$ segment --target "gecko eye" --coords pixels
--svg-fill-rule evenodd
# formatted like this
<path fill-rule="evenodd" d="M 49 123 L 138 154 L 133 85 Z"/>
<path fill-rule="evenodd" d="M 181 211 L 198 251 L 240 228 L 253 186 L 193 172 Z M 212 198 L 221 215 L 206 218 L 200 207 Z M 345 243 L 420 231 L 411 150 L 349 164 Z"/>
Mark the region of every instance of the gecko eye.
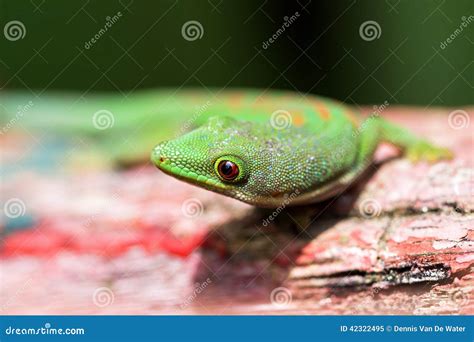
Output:
<path fill-rule="evenodd" d="M 215 172 L 220 179 L 225 182 L 232 183 L 237 183 L 245 180 L 247 172 L 246 171 L 246 165 L 244 161 L 238 157 L 234 155 L 223 155 L 214 162 L 214 168 Z"/>
<path fill-rule="evenodd" d="M 230 181 L 235 180 L 239 175 L 239 167 L 234 162 L 227 160 L 221 160 L 218 164 L 217 169 L 219 176 L 223 178 L 222 179 Z"/>

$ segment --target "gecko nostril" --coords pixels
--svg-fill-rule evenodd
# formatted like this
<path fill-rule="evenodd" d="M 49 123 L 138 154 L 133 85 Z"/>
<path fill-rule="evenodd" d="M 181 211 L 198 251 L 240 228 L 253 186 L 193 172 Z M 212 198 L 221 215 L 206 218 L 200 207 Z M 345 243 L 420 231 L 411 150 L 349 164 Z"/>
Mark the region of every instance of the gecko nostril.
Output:
<path fill-rule="evenodd" d="M 165 144 L 161 143 L 154 148 L 151 154 L 151 159 L 153 163 L 157 166 L 165 162 L 166 162 L 167 158 L 163 150 L 164 145 Z"/>

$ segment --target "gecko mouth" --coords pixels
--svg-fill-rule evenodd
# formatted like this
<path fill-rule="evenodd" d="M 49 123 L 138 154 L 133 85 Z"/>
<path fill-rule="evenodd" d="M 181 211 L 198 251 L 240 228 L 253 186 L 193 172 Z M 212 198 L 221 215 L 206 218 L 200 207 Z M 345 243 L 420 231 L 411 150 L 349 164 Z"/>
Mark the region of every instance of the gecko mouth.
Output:
<path fill-rule="evenodd" d="M 197 173 L 187 168 L 178 166 L 175 162 L 166 156 L 164 156 L 162 152 L 162 148 L 163 144 L 158 144 L 152 152 L 151 156 L 151 160 L 156 167 L 165 173 L 169 175 L 187 182 L 196 185 L 209 189 L 220 192 L 226 190 L 228 190 L 228 186 L 222 183 L 218 180 L 213 179 Z"/>

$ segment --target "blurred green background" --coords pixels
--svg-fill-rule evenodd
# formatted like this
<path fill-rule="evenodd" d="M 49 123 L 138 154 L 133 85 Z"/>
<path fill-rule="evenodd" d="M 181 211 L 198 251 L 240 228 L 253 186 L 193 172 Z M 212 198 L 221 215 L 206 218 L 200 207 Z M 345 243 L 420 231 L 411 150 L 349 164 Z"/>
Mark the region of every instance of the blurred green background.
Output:
<path fill-rule="evenodd" d="M 378 103 L 456 106 L 473 104 L 473 64 L 474 24 L 472 0 L 457 0 L 315 1 L 229 1 L 225 0 L 181 1 L 170 0 L 150 1 L 126 0 L 78 1 L 43 0 L 0 0 L 0 27 L 4 33 L 0 37 L 0 88 L 27 88 L 34 92 L 45 89 L 74 89 L 86 92 L 98 90 L 116 91 L 126 94 L 135 89 L 166 86 L 173 87 L 244 87 L 281 88 L 330 96 L 349 103 Z M 190 20 L 198 21 L 202 28 L 200 39 L 189 41 L 183 38 L 181 27 Z M 16 40 L 6 39 L 6 25 L 15 19 L 24 25 L 23 37 Z M 362 23 L 375 20 L 380 29 L 373 40 L 362 39 L 359 31 Z M 299 15 L 266 49 L 262 46 L 296 11 Z M 87 49 L 87 44 L 118 11 L 122 15 Z M 451 35 L 456 35 L 451 42 L 441 46 Z"/>

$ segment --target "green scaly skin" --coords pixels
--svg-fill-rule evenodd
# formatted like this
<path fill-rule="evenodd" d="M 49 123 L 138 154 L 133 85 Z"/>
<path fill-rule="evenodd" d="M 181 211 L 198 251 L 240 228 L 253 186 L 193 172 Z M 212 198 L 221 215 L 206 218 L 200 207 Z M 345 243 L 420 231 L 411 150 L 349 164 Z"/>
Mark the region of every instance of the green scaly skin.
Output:
<path fill-rule="evenodd" d="M 410 159 L 434 161 L 452 156 L 448 150 L 434 146 L 403 129 L 375 116 L 363 121 L 354 110 L 337 101 L 314 96 L 303 97 L 292 92 L 281 91 L 243 90 L 222 91 L 161 89 L 135 92 L 126 98 L 120 95 L 49 92 L 37 97 L 29 93 L 1 91 L 0 96 L 0 122 L 3 128 L 12 127 L 2 131 L 2 135 L 23 127 L 64 137 L 88 136 L 113 163 L 132 163 L 146 161 L 151 154 L 152 162 L 165 173 L 193 184 L 260 207 L 277 207 L 291 198 L 290 205 L 306 204 L 323 200 L 336 194 L 353 182 L 370 164 L 376 147 L 384 140 L 401 148 Z M 221 160 L 233 161 L 239 168 L 239 175 L 234 181 L 225 181 L 217 174 L 216 163 Z M 93 113 L 106 109 L 114 115 L 114 126 L 104 130 L 97 129 L 92 122 Z M 31 101 L 33 105 L 19 116 L 18 109 Z"/>
<path fill-rule="evenodd" d="M 233 104 L 219 116 L 211 117 L 200 127 L 180 137 L 158 144 L 154 149 L 151 156 L 153 163 L 164 172 L 177 178 L 209 190 L 217 192 L 259 207 L 274 208 L 283 205 L 303 205 L 327 199 L 344 189 L 360 175 L 370 164 L 377 146 L 384 140 L 401 148 L 414 161 L 424 159 L 430 161 L 452 157 L 447 149 L 436 147 L 401 128 L 385 121 L 375 115 L 362 122 L 354 111 L 341 103 L 328 99 L 310 96 L 304 99 L 290 92 L 273 92 L 269 95 L 259 96 L 260 92 L 245 92 L 237 106 Z M 236 179 L 229 181 L 220 176 L 217 168 L 221 160 L 228 160 L 238 166 L 239 173 Z M 275 116 L 293 123 L 281 128 Z"/>

